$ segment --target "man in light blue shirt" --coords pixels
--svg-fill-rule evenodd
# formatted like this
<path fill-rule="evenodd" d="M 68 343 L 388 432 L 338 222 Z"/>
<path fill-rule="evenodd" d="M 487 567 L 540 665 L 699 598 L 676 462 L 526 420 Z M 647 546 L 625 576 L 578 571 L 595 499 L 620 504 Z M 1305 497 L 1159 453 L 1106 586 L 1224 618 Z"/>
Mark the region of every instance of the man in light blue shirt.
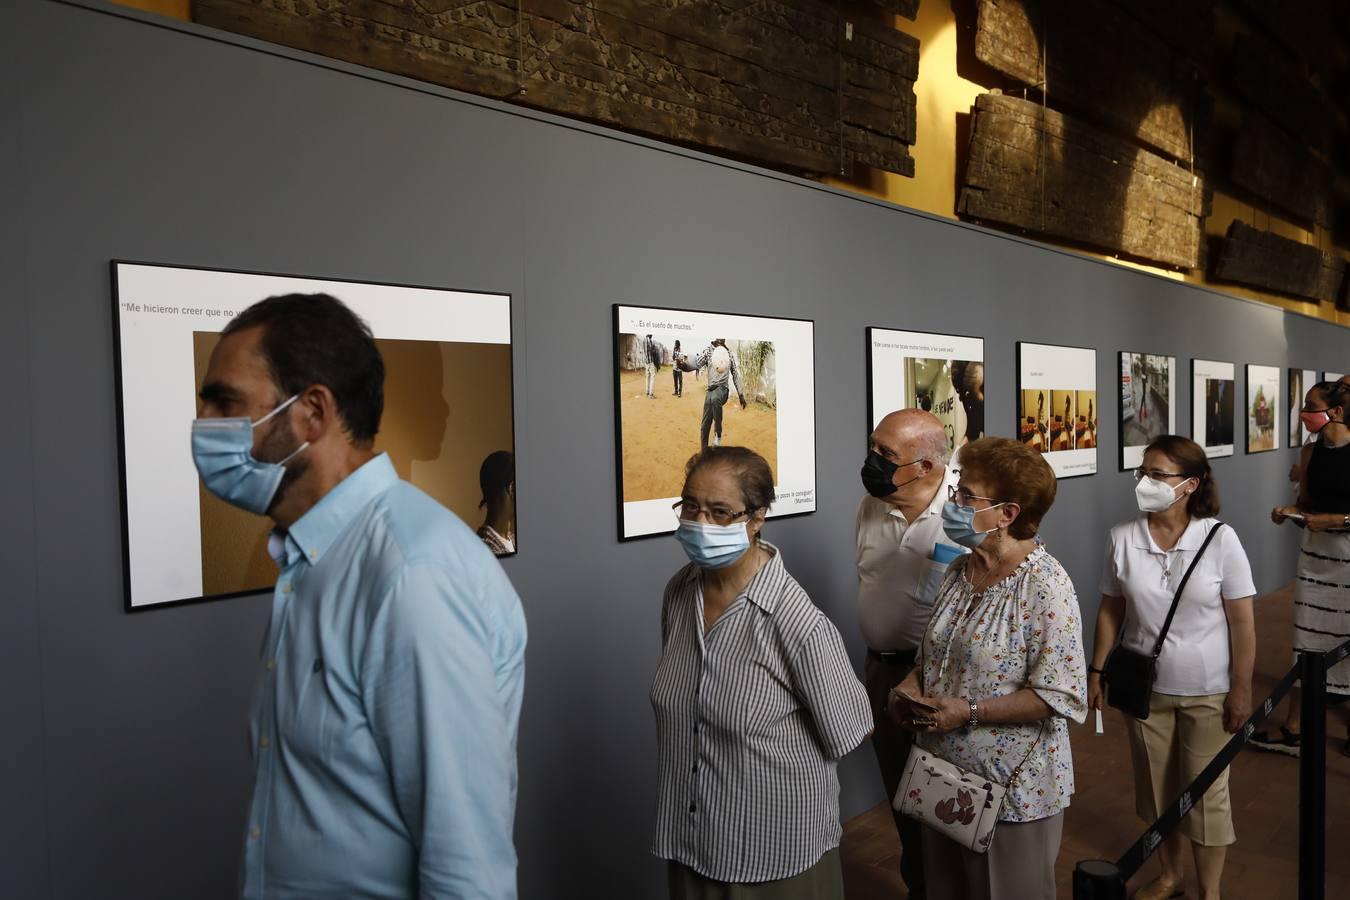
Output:
<path fill-rule="evenodd" d="M 326 295 L 286 295 L 256 303 L 228 325 L 205 373 L 193 435 L 193 456 L 207 489 L 229 502 L 274 519 L 270 549 L 280 568 L 250 726 L 256 778 L 244 846 L 241 895 L 246 898 L 448 898 L 515 900 L 516 860 L 512 837 L 516 787 L 516 740 L 524 672 L 525 623 L 519 600 L 497 561 L 471 530 L 447 509 L 397 476 L 388 456 L 372 452 L 383 404 L 384 364 L 366 325 L 340 302 Z"/>

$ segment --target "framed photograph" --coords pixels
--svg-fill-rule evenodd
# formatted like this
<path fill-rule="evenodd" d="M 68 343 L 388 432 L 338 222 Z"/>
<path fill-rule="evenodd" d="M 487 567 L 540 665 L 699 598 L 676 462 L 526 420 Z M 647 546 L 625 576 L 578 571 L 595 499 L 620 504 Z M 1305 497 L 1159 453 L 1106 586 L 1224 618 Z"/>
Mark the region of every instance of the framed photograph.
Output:
<path fill-rule="evenodd" d="M 814 321 L 615 304 L 614 319 L 618 532 L 620 541 L 675 532 L 679 518 L 672 507 L 680 498 L 686 463 L 706 446 L 745 446 L 765 458 L 773 472 L 777 499 L 767 515 L 777 517 L 815 512 Z"/>
<path fill-rule="evenodd" d="M 1209 458 L 1233 456 L 1234 451 L 1234 420 L 1235 404 L 1234 363 L 1228 362 L 1194 359 L 1192 363 L 1193 439 L 1204 448 Z"/>
<path fill-rule="evenodd" d="M 1245 415 L 1247 426 L 1246 453 L 1257 453 L 1275 450 L 1280 447 L 1278 423 L 1282 421 L 1280 405 L 1280 367 L 1246 364 L 1245 369 L 1246 395 Z"/>
<path fill-rule="evenodd" d="M 984 435 L 984 339 L 977 337 L 938 334 L 869 327 L 867 331 L 869 428 L 874 428 L 884 416 L 897 409 L 918 408 L 934 413 L 941 421 L 953 450 Z"/>
<path fill-rule="evenodd" d="M 1017 342 L 1018 438 L 1043 454 L 1059 479 L 1094 474 L 1097 470 L 1097 417 L 1099 411 L 1095 381 L 1096 349 Z"/>
<path fill-rule="evenodd" d="M 1304 427 L 1299 414 L 1308 390 L 1318 382 L 1318 372 L 1314 370 L 1288 368 L 1288 390 L 1286 396 L 1288 415 L 1288 424 L 1289 446 L 1294 449 L 1302 446 L 1311 437 Z"/>
<path fill-rule="evenodd" d="M 1122 351 L 1118 354 L 1120 401 L 1119 462 L 1121 471 L 1133 470 L 1142 465 L 1144 449 L 1151 441 L 1162 435 L 1176 433 L 1176 358 L 1171 356 Z"/>
<path fill-rule="evenodd" d="M 514 483 L 493 487 L 493 498 L 484 498 L 479 476 L 486 470 L 513 480 L 514 450 L 510 295 L 119 261 L 112 261 L 114 335 L 121 469 L 125 595 L 128 612 L 270 590 L 278 571 L 266 548 L 272 520 L 233 507 L 207 491 L 200 481 L 189 447 L 197 394 L 222 330 L 236 314 L 265 297 L 293 293 L 327 293 L 341 300 L 369 324 L 386 366 L 384 411 L 374 450 L 388 454 L 399 474 L 454 512 L 473 530 L 485 524 L 484 499 L 506 532 L 493 551 L 505 555 L 516 551 Z"/>
<path fill-rule="evenodd" d="M 1328 371 L 1323 371 L 1322 376 L 1322 381 L 1335 382 L 1345 377 L 1345 373 L 1340 373 Z"/>

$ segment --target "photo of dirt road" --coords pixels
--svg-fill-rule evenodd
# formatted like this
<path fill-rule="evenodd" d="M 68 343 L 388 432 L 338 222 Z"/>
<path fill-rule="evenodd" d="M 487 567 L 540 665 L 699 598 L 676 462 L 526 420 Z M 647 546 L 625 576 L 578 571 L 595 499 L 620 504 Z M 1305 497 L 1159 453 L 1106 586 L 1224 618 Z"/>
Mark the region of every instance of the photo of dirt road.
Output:
<path fill-rule="evenodd" d="M 700 434 L 709 382 L 708 365 L 696 372 L 682 372 L 679 396 L 675 392 L 673 338 L 657 334 L 653 339 L 661 364 L 655 367 L 652 396 L 648 396 L 646 363 L 640 361 L 634 348 L 640 338 L 628 334 L 620 335 L 618 378 L 623 503 L 677 497 L 683 484 L 685 463 L 700 450 Z M 777 479 L 778 468 L 775 357 L 772 343 L 729 339 L 723 352 L 736 359 L 736 371 L 748 406 L 743 410 L 728 376 L 726 405 L 722 406 L 722 445 L 746 446 L 766 458 Z M 681 352 L 686 362 L 693 363 L 711 342 L 683 337 Z M 709 434 L 710 445 L 715 440 L 715 428 Z"/>

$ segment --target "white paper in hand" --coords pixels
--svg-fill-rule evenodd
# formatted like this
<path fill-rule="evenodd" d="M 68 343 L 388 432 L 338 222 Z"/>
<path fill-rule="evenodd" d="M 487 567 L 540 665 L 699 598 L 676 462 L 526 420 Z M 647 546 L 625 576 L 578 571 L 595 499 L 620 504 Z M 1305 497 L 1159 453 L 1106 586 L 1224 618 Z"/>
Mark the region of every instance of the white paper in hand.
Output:
<path fill-rule="evenodd" d="M 1095 735 L 1104 735 L 1103 715 L 1101 709 L 1095 709 Z"/>

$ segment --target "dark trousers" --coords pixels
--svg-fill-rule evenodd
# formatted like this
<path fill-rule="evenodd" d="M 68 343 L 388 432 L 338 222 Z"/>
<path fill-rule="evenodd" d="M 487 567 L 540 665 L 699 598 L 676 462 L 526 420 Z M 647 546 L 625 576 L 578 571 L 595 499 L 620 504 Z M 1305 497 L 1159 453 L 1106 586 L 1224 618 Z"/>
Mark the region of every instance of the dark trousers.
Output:
<path fill-rule="evenodd" d="M 676 366 L 673 370 L 674 393 L 678 396 L 682 395 L 683 372 Z"/>
<path fill-rule="evenodd" d="M 725 382 L 719 385 L 711 387 L 706 392 L 700 429 L 700 450 L 707 449 L 710 427 L 715 426 L 715 434 L 720 439 L 722 432 L 723 408 L 729 398 L 729 391 Z"/>
<path fill-rule="evenodd" d="M 887 697 L 891 688 L 901 683 L 913 668 L 915 660 L 913 652 L 884 656 L 869 650 L 865 662 L 864 673 L 867 691 L 873 709 L 875 729 L 872 740 L 886 792 L 887 804 L 891 803 L 898 788 L 913 741 L 911 733 L 897 725 L 887 712 Z M 911 898 L 923 898 L 926 894 L 923 860 L 922 837 L 923 825 L 892 810 L 901 844 L 901 874 Z"/>

